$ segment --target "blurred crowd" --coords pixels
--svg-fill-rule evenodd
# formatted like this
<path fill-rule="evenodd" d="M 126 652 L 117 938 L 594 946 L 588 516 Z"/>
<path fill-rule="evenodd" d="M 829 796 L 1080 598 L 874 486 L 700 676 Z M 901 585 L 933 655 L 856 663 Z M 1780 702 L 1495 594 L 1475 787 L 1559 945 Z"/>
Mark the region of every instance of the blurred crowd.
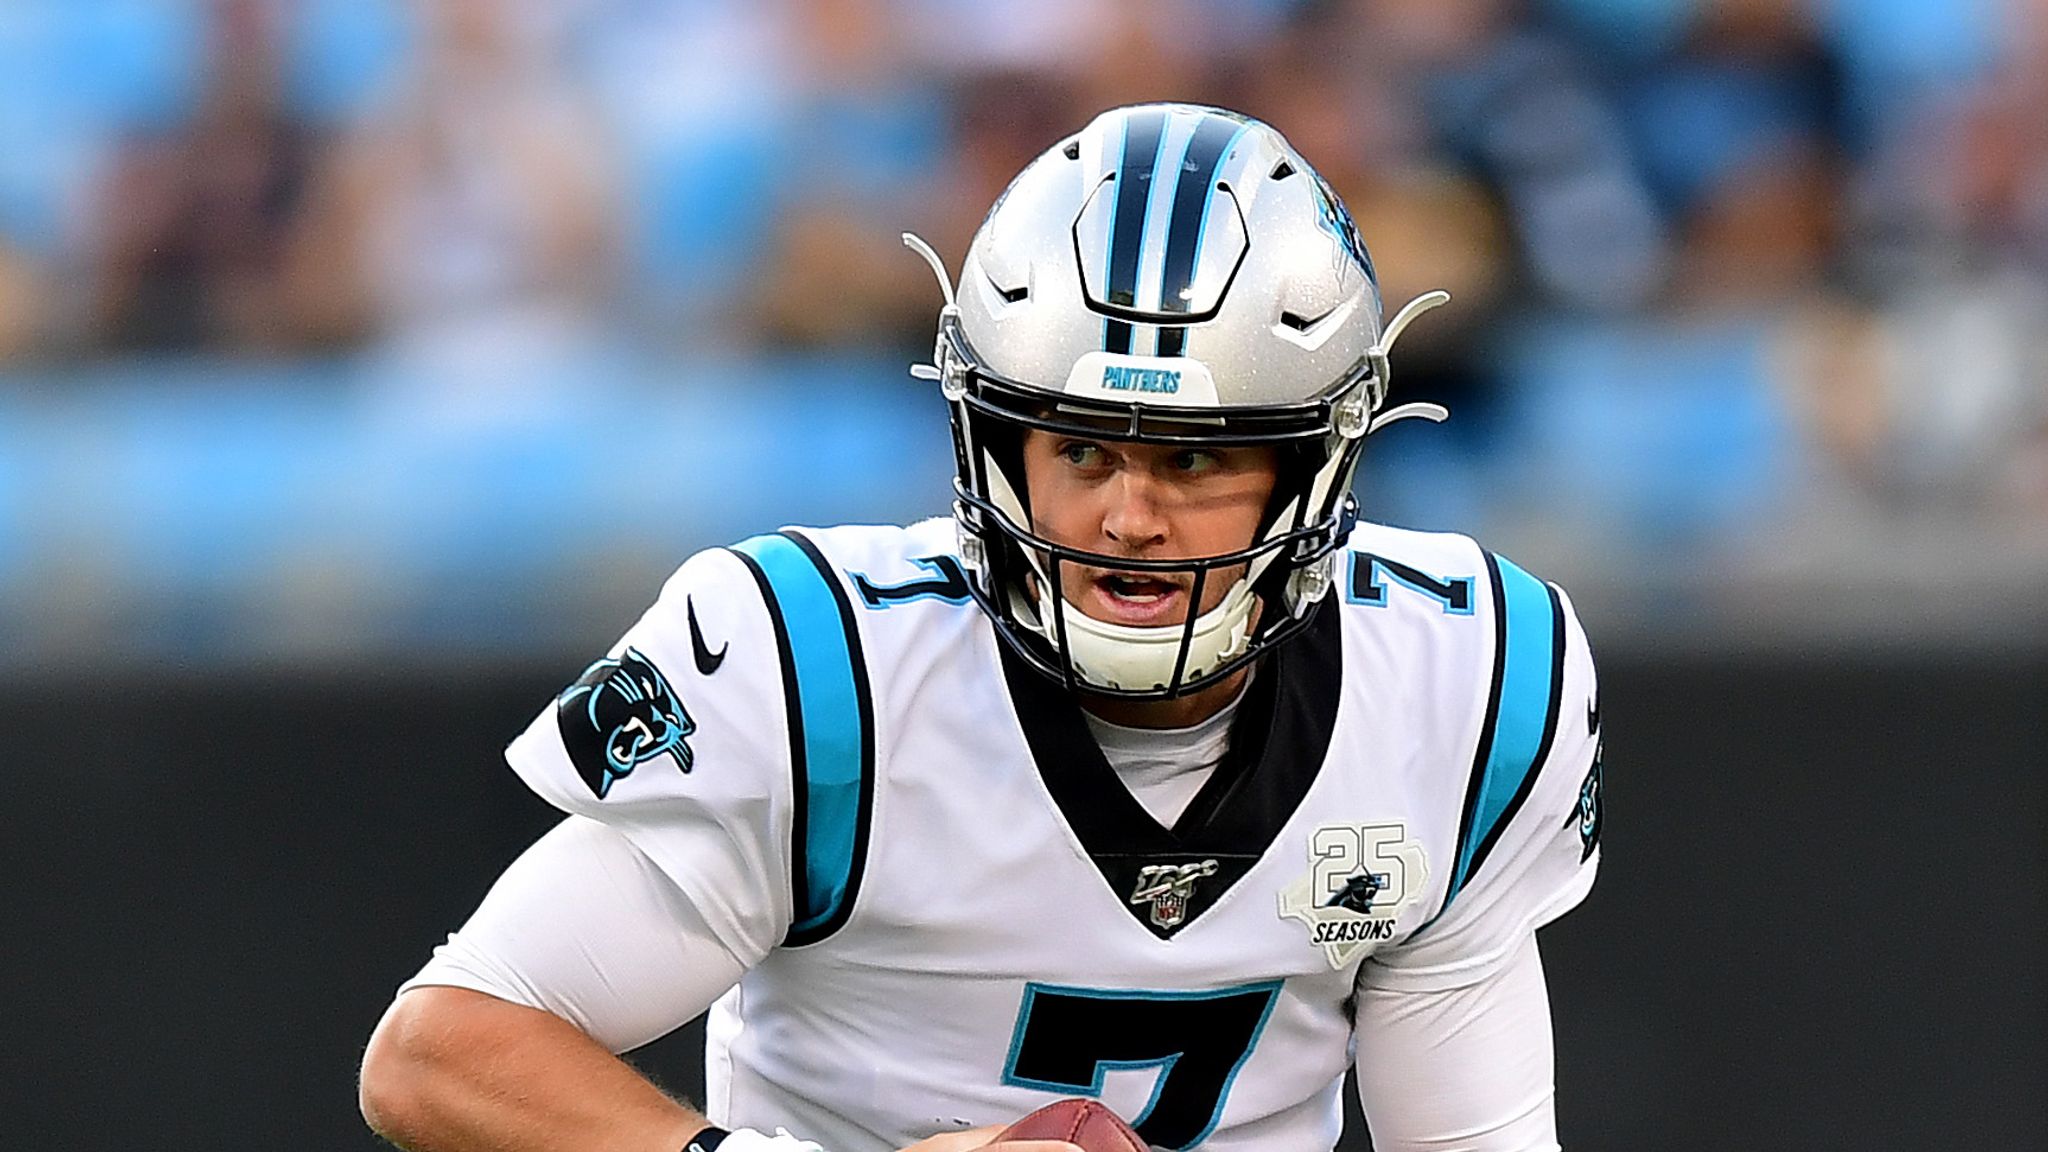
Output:
<path fill-rule="evenodd" d="M 1455 298 L 1403 341 L 1401 389 L 1451 403 L 1457 444 L 1488 460 L 1507 442 L 1537 461 L 1550 491 L 1597 493 L 1619 521 L 1688 526 L 1750 516 L 1776 492 L 2048 522 L 2048 0 L 775 0 L 9 0 L 0 6 L 0 366 L 175 355 L 292 358 L 364 353 L 505 366 L 624 342 L 678 356 L 758 350 L 913 351 L 928 347 L 937 292 L 897 234 L 921 231 L 955 267 L 984 208 L 1033 154 L 1108 105 L 1166 97 L 1227 105 L 1271 121 L 1319 166 L 1353 209 L 1393 304 L 1437 286 Z"/>

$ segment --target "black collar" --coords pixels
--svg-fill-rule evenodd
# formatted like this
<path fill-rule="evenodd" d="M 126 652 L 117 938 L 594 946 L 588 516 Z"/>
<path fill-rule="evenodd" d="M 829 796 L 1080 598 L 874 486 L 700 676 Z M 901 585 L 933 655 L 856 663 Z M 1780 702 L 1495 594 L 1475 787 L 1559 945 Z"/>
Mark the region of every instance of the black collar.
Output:
<path fill-rule="evenodd" d="M 1110 887 L 1139 921 L 1161 938 L 1170 937 L 1209 907 L 1260 858 L 1302 801 L 1324 762 L 1336 717 L 1342 677 L 1340 610 L 1332 597 L 1317 607 L 1307 628 L 1265 658 L 1232 723 L 1230 745 L 1221 764 L 1170 830 L 1157 822 L 1128 791 L 1104 757 L 1073 696 L 1001 645 L 1004 672 L 1014 707 L 1045 787 Z M 1169 884 L 1165 898 L 1132 898 L 1136 890 L 1159 888 L 1163 869 L 1180 869 L 1187 879 L 1176 896 Z"/>

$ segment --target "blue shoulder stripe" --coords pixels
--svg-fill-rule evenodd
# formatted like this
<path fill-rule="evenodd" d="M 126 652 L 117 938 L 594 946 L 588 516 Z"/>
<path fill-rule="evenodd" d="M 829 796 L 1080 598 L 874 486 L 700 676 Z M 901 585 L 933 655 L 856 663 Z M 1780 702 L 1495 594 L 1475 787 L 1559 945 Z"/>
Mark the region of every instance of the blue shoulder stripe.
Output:
<path fill-rule="evenodd" d="M 1554 590 L 1505 558 L 1485 554 L 1493 595 L 1497 642 L 1488 704 L 1460 824 L 1455 865 L 1440 915 L 1475 874 L 1528 795 L 1555 734 L 1562 683 L 1565 629 L 1562 605 Z"/>
<path fill-rule="evenodd" d="M 870 687 L 851 604 L 833 570 L 811 542 L 792 532 L 758 536 L 732 546 L 759 584 L 773 622 L 781 663 L 789 732 L 795 814 L 792 836 L 792 885 L 796 918 L 784 943 L 792 946 L 816 942 L 837 930 L 850 915 L 863 869 L 873 797 L 874 733 Z"/>

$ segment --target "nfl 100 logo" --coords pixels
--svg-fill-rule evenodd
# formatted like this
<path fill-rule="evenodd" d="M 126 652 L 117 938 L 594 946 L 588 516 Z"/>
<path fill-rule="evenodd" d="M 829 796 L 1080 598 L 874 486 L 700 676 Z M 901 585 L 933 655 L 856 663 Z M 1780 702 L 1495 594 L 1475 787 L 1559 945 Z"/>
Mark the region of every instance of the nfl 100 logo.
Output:
<path fill-rule="evenodd" d="M 1151 922 L 1161 928 L 1175 928 L 1185 920 L 1190 898 L 1198 881 L 1215 874 L 1219 867 L 1218 860 L 1208 860 L 1185 864 L 1147 865 L 1141 869 L 1129 901 L 1133 905 L 1150 904 L 1148 916 Z"/>

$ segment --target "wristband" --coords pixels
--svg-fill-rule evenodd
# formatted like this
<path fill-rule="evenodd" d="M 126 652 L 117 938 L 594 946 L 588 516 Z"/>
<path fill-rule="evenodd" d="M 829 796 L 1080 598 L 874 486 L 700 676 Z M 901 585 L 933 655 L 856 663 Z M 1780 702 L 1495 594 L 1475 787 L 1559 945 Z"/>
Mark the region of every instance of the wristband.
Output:
<path fill-rule="evenodd" d="M 713 1125 L 705 1128 L 690 1139 L 685 1145 L 681 1152 L 714 1152 L 731 1134 L 727 1129 Z"/>
<path fill-rule="evenodd" d="M 784 1128 L 777 1128 L 773 1136 L 751 1128 L 743 1128 L 729 1131 L 714 1125 L 703 1130 L 686 1145 L 683 1152 L 785 1152 L 825 1152 L 820 1144 L 795 1137 Z"/>

